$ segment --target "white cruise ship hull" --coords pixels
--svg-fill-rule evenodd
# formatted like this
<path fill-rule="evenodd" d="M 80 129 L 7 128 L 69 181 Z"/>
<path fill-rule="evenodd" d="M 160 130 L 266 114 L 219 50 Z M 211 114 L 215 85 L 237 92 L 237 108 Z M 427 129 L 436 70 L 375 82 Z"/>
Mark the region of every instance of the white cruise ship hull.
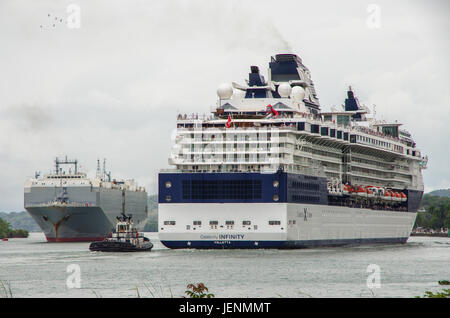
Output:
<path fill-rule="evenodd" d="M 186 204 L 159 204 L 159 222 L 160 226 L 159 237 L 162 243 L 168 248 L 295 248 L 385 243 L 406 243 L 410 235 L 417 213 L 389 211 L 322 205 L 315 205 L 288 203 L 193 203 Z M 164 220 L 176 220 L 174 225 L 164 224 Z M 226 225 L 227 220 L 234 220 L 234 225 Z M 217 221 L 217 226 L 211 226 L 209 221 Z M 194 221 L 200 221 L 201 225 L 193 226 Z M 243 226 L 243 221 L 251 223 Z"/>

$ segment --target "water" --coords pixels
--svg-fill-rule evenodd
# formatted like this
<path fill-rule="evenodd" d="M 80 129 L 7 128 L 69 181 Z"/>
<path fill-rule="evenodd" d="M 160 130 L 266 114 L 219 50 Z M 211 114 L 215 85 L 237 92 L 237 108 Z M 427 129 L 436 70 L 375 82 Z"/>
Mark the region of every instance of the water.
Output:
<path fill-rule="evenodd" d="M 146 233 L 154 244 L 154 249 L 148 253 L 111 253 L 89 252 L 89 243 L 46 243 L 43 233 L 31 233 L 28 239 L 11 239 L 7 242 L 0 242 L 0 280 L 11 289 L 13 297 L 138 297 L 168 297 L 182 297 L 188 283 L 203 282 L 216 297 L 407 297 L 422 296 L 426 290 L 437 291 L 443 288 L 437 284 L 439 280 L 450 280 L 450 238 L 411 237 L 406 245 L 380 245 L 338 248 L 324 248 L 293 250 L 169 250 L 158 241 L 156 233 Z M 367 286 L 367 267 L 370 263 L 380 266 L 381 288 L 370 290 Z M 81 288 L 68 288 L 66 282 L 71 273 L 66 272 L 70 264 L 80 265 Z M 0 283 L 0 297 L 5 295 Z"/>

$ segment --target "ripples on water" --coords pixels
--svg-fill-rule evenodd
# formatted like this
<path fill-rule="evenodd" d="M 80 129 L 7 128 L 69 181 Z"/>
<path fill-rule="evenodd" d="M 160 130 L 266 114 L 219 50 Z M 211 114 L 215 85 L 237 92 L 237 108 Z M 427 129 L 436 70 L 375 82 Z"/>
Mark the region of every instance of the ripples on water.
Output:
<path fill-rule="evenodd" d="M 350 247 L 291 250 L 169 250 L 158 241 L 156 233 L 146 233 L 154 244 L 154 249 L 148 253 L 111 253 L 89 252 L 89 243 L 46 243 L 43 233 L 31 233 L 28 239 L 12 239 L 7 242 L 0 242 L 0 280 L 9 284 L 14 297 L 136 297 L 138 290 L 140 297 L 181 297 L 189 283 L 203 282 L 216 297 L 374 297 L 365 283 L 369 275 L 366 271 L 368 264 L 377 264 L 381 270 L 381 288 L 372 290 L 376 297 L 407 297 L 422 296 L 426 290 L 440 290 L 439 280 L 450 279 L 450 238 L 411 237 L 406 245 L 370 245 Z M 65 271 L 70 264 L 79 264 L 81 271 L 81 289 L 68 289 L 65 283 L 70 274 Z"/>

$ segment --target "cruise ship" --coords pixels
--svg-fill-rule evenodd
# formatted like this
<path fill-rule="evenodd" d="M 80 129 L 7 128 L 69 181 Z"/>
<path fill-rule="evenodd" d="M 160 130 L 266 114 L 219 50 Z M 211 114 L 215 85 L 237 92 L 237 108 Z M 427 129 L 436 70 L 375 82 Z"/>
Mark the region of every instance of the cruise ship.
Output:
<path fill-rule="evenodd" d="M 25 208 L 41 228 L 45 235 L 48 242 L 65 242 L 100 241 L 107 237 L 115 227 L 117 217 L 124 213 L 132 216 L 136 227 L 142 229 L 147 219 L 147 193 L 145 188 L 138 186 L 134 180 L 119 180 L 111 179 L 111 173 L 105 171 L 105 160 L 101 171 L 100 161 L 97 162 L 97 172 L 95 178 L 89 178 L 86 173 L 79 171 L 78 160 L 70 160 L 66 158 L 62 159 L 55 158 L 55 171 L 42 176 L 36 172 L 35 177 L 26 180 L 24 190 L 24 204 Z"/>
<path fill-rule="evenodd" d="M 389 122 L 377 119 L 369 108 L 360 103 L 352 88 L 348 89 L 342 109 L 331 108 L 330 112 L 322 112 L 310 71 L 296 54 L 279 54 L 271 57 L 266 80 L 257 66 L 251 66 L 248 80 L 243 85 L 235 82 L 222 84 L 217 88 L 218 102 L 209 109 L 211 115 L 179 114 L 176 122 L 177 134 L 169 159 L 172 168 L 159 172 L 159 239 L 168 248 L 294 248 L 382 243 L 405 243 L 410 235 L 424 190 L 422 172 L 427 167 L 427 157 L 422 155 L 411 135 L 398 121 Z"/>

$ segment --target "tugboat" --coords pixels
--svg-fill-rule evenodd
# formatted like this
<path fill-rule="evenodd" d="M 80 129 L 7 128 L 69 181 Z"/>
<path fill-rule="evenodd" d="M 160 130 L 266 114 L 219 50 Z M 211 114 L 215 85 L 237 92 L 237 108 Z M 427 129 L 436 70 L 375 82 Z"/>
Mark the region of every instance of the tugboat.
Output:
<path fill-rule="evenodd" d="M 92 242 L 89 247 L 91 251 L 114 252 L 127 252 L 150 251 L 153 247 L 153 245 L 147 237 L 145 237 L 134 228 L 131 219 L 131 215 L 129 216 L 123 214 L 116 218 L 116 227 L 111 236 L 102 241 Z"/>

